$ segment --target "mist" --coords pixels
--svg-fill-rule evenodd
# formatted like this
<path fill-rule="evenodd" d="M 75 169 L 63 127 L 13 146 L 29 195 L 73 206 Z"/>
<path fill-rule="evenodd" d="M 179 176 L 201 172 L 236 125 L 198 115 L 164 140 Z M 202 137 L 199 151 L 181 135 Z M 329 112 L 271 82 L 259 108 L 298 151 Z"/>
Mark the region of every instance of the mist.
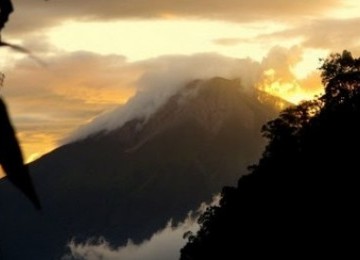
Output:
<path fill-rule="evenodd" d="M 219 204 L 220 199 L 220 195 L 215 195 L 210 204 L 202 203 L 200 206 L 195 212 L 190 212 L 185 220 L 175 225 L 170 220 L 165 228 L 153 234 L 151 238 L 138 245 L 129 240 L 126 246 L 117 248 L 113 248 L 105 238 L 100 238 L 95 242 L 87 241 L 89 242 L 76 244 L 73 240 L 68 245 L 70 253 L 63 257 L 62 260 L 74 260 L 78 259 L 87 260 L 150 260 L 177 260 L 180 256 L 180 250 L 187 242 L 183 235 L 189 231 L 196 233 L 199 229 L 199 225 L 197 222 L 199 215 L 203 213 L 208 206 L 214 206 Z"/>

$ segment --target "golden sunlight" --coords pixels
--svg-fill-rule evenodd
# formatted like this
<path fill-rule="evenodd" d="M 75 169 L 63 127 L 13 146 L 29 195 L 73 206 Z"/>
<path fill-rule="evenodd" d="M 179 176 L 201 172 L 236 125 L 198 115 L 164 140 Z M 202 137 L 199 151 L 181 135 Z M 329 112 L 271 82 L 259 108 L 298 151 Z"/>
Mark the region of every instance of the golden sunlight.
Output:
<path fill-rule="evenodd" d="M 59 137 L 54 133 L 39 133 L 35 131 L 28 131 L 24 132 L 20 131 L 17 135 L 20 143 L 23 154 L 24 160 L 27 164 L 37 159 L 44 154 L 49 152 L 54 149 L 57 145 L 58 139 Z"/>
<path fill-rule="evenodd" d="M 269 69 L 264 72 L 263 76 L 263 80 L 259 83 L 257 87 L 258 89 L 275 96 L 282 98 L 287 101 L 294 104 L 298 104 L 302 101 L 312 99 L 317 95 L 321 94 L 322 90 L 321 85 L 317 82 L 313 82 L 312 86 L 302 86 L 301 81 L 295 78 L 290 81 L 289 80 L 285 81 L 280 78 L 276 78 L 276 71 L 273 69 Z M 310 80 L 304 80 L 305 83 L 310 83 Z"/>
<path fill-rule="evenodd" d="M 329 54 L 329 50 L 323 49 L 317 49 L 307 48 L 303 50 L 301 61 L 294 65 L 290 68 L 291 72 L 294 74 L 297 79 L 304 79 L 319 68 L 321 66 L 321 62 L 320 59 L 328 56 Z"/>
<path fill-rule="evenodd" d="M 333 18 L 344 19 L 358 18 L 359 15 L 360 3 L 358 0 L 342 0 L 342 7 L 331 10 L 327 13 L 327 16 L 333 19 Z"/>
<path fill-rule="evenodd" d="M 93 52 L 101 54 L 115 54 L 124 55 L 131 61 L 142 60 L 163 55 L 175 55 L 179 54 L 188 55 L 196 53 L 213 52 L 228 56 L 237 57 L 246 57 L 251 53 L 253 58 L 260 60 L 265 56 L 268 50 L 260 43 L 249 41 L 264 33 L 272 33 L 287 28 L 286 25 L 273 22 L 261 23 L 252 23 L 247 26 L 242 26 L 236 23 L 205 20 L 185 20 L 172 18 L 170 19 L 148 20 L 132 20 L 105 22 L 89 22 L 67 21 L 47 32 L 47 36 L 51 44 L 62 50 L 69 51 L 76 51 L 80 50 Z M 226 46 L 215 43 L 219 39 L 232 39 L 239 36 L 239 42 L 231 46 Z M 283 41 L 282 46 L 289 46 L 288 42 Z M 166 17 L 170 14 L 164 14 Z M 294 44 L 292 41 L 290 45 Z"/>
<path fill-rule="evenodd" d="M 40 158 L 41 154 L 39 153 L 34 153 L 30 154 L 30 156 L 28 156 L 25 162 L 25 163 L 29 163 L 34 161 L 39 158 Z"/>
<path fill-rule="evenodd" d="M 301 59 L 294 64 L 288 64 L 288 68 L 283 71 L 276 71 L 273 67 L 263 72 L 262 78 L 258 84 L 257 88 L 270 94 L 276 96 L 283 98 L 285 100 L 294 104 L 298 104 L 302 101 L 312 99 L 316 96 L 322 94 L 323 88 L 321 81 L 320 73 L 318 69 L 321 65 L 320 58 L 326 57 L 329 53 L 329 51 L 324 49 L 315 49 L 307 48 L 302 50 Z"/>

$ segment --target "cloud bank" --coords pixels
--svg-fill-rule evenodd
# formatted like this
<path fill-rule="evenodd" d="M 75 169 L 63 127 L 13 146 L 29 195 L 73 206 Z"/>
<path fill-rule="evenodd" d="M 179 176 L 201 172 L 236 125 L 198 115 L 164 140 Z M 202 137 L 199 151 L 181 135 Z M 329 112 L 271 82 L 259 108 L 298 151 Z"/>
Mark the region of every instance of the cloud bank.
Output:
<path fill-rule="evenodd" d="M 189 82 L 196 79 L 206 79 L 219 76 L 229 79 L 240 78 L 244 86 L 250 90 L 264 80 L 264 72 L 270 69 L 276 70 L 276 77 L 271 81 L 294 82 L 295 78 L 292 68 L 302 59 L 303 51 L 302 47 L 285 48 L 275 46 L 261 62 L 254 61 L 250 59 L 239 59 L 227 57 L 212 53 L 207 53 L 192 55 L 183 55 L 163 56 L 156 58 L 142 61 L 130 62 L 122 56 L 116 55 L 103 55 L 86 52 L 62 53 L 55 52 L 43 59 L 49 65 L 45 68 L 39 67 L 27 58 L 18 61 L 6 70 L 5 87 L 1 90 L 8 102 L 9 109 L 28 158 L 33 153 L 43 153 L 56 146 L 57 140 L 66 138 L 61 144 L 84 138 L 96 132 L 104 130 L 109 131 L 121 126 L 130 119 L 137 118 L 147 118 L 166 102 L 168 98 Z M 312 90 L 321 87 L 316 82 L 318 75 L 314 74 L 303 79 L 296 88 L 290 89 L 282 93 L 284 97 L 291 92 Z M 40 143 L 44 144 L 40 151 L 36 146 Z M 75 131 L 79 125 L 84 125 Z M 314 55 L 315 59 L 321 58 Z"/>
<path fill-rule="evenodd" d="M 93 21 L 127 19 L 157 19 L 173 17 L 182 18 L 211 19 L 232 21 L 247 22 L 275 19 L 279 20 L 288 19 L 293 19 L 298 16 L 302 17 L 317 16 L 324 14 L 327 10 L 336 8 L 342 5 L 342 1 L 338 0 L 324 0 L 295 2 L 286 0 L 275 0 L 271 1 L 261 0 L 255 0 L 251 1 L 245 0 L 207 0 L 187 1 L 165 0 L 144 0 L 130 1 L 108 0 L 106 2 L 94 0 L 83 1 L 75 0 L 54 0 L 50 1 L 28 0 L 19 0 L 15 2 L 16 11 L 12 16 L 12 22 L 8 27 L 9 32 L 16 33 L 23 33 L 29 31 L 37 30 L 58 24 L 67 19 L 78 20 L 89 20 Z"/>
<path fill-rule="evenodd" d="M 269 34 L 265 34 L 253 39 L 253 41 L 264 40 L 282 41 L 289 38 L 302 37 L 302 46 L 309 48 L 328 49 L 341 52 L 344 48 L 360 54 L 359 48 L 360 36 L 354 28 L 358 28 L 360 25 L 360 18 L 353 18 L 351 19 L 316 19 L 295 27 Z"/>
<path fill-rule="evenodd" d="M 145 260 L 178 260 L 180 256 L 180 249 L 184 246 L 186 242 L 183 236 L 185 232 L 190 231 L 196 232 L 198 228 L 195 219 L 188 219 L 181 223 L 177 226 L 173 227 L 170 221 L 166 227 L 166 228 L 154 234 L 149 241 L 146 241 L 140 245 L 136 245 L 129 241 L 126 246 L 118 248 L 112 248 L 107 240 L 101 239 L 94 244 L 89 243 L 81 244 L 76 244 L 72 241 L 68 246 L 71 252 L 70 256 L 64 256 L 62 260 L 74 260 L 78 259 L 87 260 L 138 260 L 140 259 Z"/>
<path fill-rule="evenodd" d="M 101 35 L 91 32 L 95 39 L 101 39 L 97 45 L 102 45 L 101 40 L 118 39 L 113 41 L 115 47 L 104 44 L 106 50 L 131 57 L 132 42 L 134 41 L 134 49 L 140 53 L 144 50 L 152 57 L 159 55 L 158 49 L 164 50 L 162 43 L 167 41 L 171 45 L 165 53 L 184 53 L 171 46 L 180 46 L 185 42 L 190 53 L 207 50 L 220 52 L 227 55 L 243 57 L 247 55 L 260 58 L 272 47 L 278 44 L 287 47 L 300 44 L 304 48 L 340 52 L 346 48 L 356 55 L 360 55 L 360 38 L 355 29 L 360 25 L 358 11 L 360 4 L 352 0 L 334 0 L 300 1 L 276 0 L 272 1 L 260 0 L 249 1 L 243 0 L 205 0 L 187 1 L 165 0 L 138 0 L 134 1 L 116 0 L 99 1 L 61 0 L 14 0 L 15 10 L 1 35 L 4 40 L 22 45 L 46 61 L 51 68 L 45 72 L 31 66 L 28 61 L 21 61 L 10 67 L 18 53 L 5 54 L 5 48 L 1 48 L 1 65 L 7 65 L 6 71 L 16 71 L 16 78 L 9 73 L 6 80 L 6 87 L 3 93 L 8 99 L 15 123 L 19 125 L 23 146 L 35 146 L 23 141 L 28 140 L 33 144 L 46 137 L 46 148 L 35 151 L 41 154 L 53 147 L 58 138 L 73 130 L 76 125 L 83 124 L 98 114 L 115 107 L 116 103 L 123 103 L 138 90 L 138 79 L 151 68 L 151 62 L 159 59 L 141 63 L 131 63 L 121 56 L 108 56 L 85 53 L 60 53 L 55 46 L 61 48 L 71 42 L 95 42 L 90 40 L 84 40 L 82 32 L 66 37 L 58 35 L 64 42 L 52 41 L 51 34 L 61 28 L 68 28 L 78 21 L 92 28 L 99 22 L 107 22 L 119 21 L 132 23 L 140 20 L 146 23 L 150 19 L 155 23 L 159 21 L 175 22 L 188 21 L 206 24 L 210 21 L 228 27 L 238 27 L 245 30 L 225 33 L 224 30 L 211 27 L 210 23 L 194 35 L 183 33 L 192 29 L 174 30 L 185 40 L 180 43 L 164 32 L 165 38 L 151 48 L 146 44 L 154 39 L 150 29 L 139 27 L 135 31 L 150 32 L 145 38 L 130 40 L 130 48 L 126 49 L 123 39 L 130 39 L 129 34 L 134 31 L 127 28 L 120 33 L 102 31 Z M 305 84 L 317 85 L 318 74 L 306 78 L 297 86 L 274 83 L 272 87 L 296 93 Z M 218 30 L 222 34 L 210 35 L 208 39 L 196 36 L 208 34 L 208 30 Z M 200 44 L 195 48 L 186 38 L 194 37 L 194 42 Z M 54 70 L 54 64 L 60 68 L 59 72 Z M 112 71 L 114 75 L 107 74 L 105 70 Z M 67 77 L 60 77 L 63 72 Z M 106 27 L 109 22 L 101 24 Z M 32 149 L 26 147 L 25 152 Z"/>
<path fill-rule="evenodd" d="M 70 242 L 68 246 L 70 251 L 70 253 L 62 258 L 62 260 L 140 260 L 178 260 L 180 256 L 180 249 L 185 245 L 186 241 L 184 234 L 189 231 L 195 233 L 199 228 L 197 221 L 199 214 L 203 213 L 210 204 L 211 206 L 218 205 L 220 198 L 219 194 L 218 196 L 214 196 L 213 201 L 208 205 L 203 203 L 195 213 L 190 212 L 185 220 L 179 224 L 175 225 L 170 221 L 164 229 L 157 232 L 149 239 L 138 245 L 133 244 L 130 239 L 126 246 L 116 248 L 112 248 L 109 242 L 102 238 L 95 243 L 88 242 L 81 244 Z"/>
<path fill-rule="evenodd" d="M 74 53 L 61 53 L 45 58 L 47 68 L 39 67 L 27 58 L 18 61 L 12 66 L 6 67 L 3 71 L 6 76 L 1 93 L 6 99 L 10 113 L 19 135 L 26 158 L 35 153 L 44 153 L 53 148 L 61 138 L 73 131 L 79 124 L 83 124 L 95 116 L 120 104 L 125 102 L 135 91 L 134 83 L 142 69 L 129 64 L 122 56 L 102 56 L 90 53 L 78 52 Z"/>
<path fill-rule="evenodd" d="M 136 63 L 136 65 L 142 68 L 144 72 L 135 83 L 136 93 L 124 106 L 120 106 L 95 118 L 89 123 L 81 127 L 63 141 L 63 143 L 68 143 L 80 140 L 102 131 L 108 132 L 121 127 L 127 122 L 133 119 L 144 119 L 145 121 L 162 106 L 167 102 L 167 100 L 190 82 L 197 79 L 209 79 L 215 77 L 222 77 L 228 79 L 240 79 L 244 88 L 251 91 L 258 87 L 274 95 L 281 95 L 291 101 L 299 101 L 303 98 L 307 98 L 313 94 L 317 94 L 321 89 L 320 76 L 316 73 L 310 74 L 299 81 L 294 74 L 293 67 L 297 64 L 302 61 L 303 50 L 300 46 L 296 46 L 289 49 L 278 47 L 272 48 L 266 57 L 260 62 L 256 62 L 249 59 L 236 59 L 213 54 L 200 54 L 189 56 L 166 56 L 154 59 Z M 274 73 L 270 75 L 265 74 L 270 70 Z M 317 59 L 321 57 L 314 57 Z"/>

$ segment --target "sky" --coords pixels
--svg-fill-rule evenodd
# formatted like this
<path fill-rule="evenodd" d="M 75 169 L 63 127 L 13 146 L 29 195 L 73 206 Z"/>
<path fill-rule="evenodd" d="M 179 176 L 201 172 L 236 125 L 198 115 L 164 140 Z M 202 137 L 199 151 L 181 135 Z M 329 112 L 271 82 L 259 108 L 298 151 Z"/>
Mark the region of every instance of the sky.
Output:
<path fill-rule="evenodd" d="M 3 40 L 23 46 L 30 50 L 43 64 L 28 56 L 4 48 L 0 48 L 0 69 L 6 76 L 0 92 L 8 106 L 13 123 L 16 128 L 26 161 L 30 161 L 55 148 L 72 133 L 98 116 L 125 104 L 149 85 L 143 82 L 155 79 L 164 85 L 162 78 L 188 79 L 192 76 L 201 76 L 201 71 L 212 71 L 205 76 L 217 76 L 216 67 L 223 75 L 236 76 L 234 62 L 247 59 L 259 65 L 261 75 L 254 86 L 280 96 L 295 103 L 304 98 L 310 98 L 322 89 L 317 69 L 320 65 L 319 60 L 332 52 L 340 52 L 346 48 L 356 56 L 360 54 L 360 2 L 355 0 L 305 0 L 301 1 L 279 0 L 268 1 L 264 0 L 131 0 L 84 1 L 76 0 L 14 0 L 15 11 L 2 33 Z M 192 74 L 184 67 L 197 68 L 199 73 Z M 174 84 L 174 79 L 164 83 Z M 187 76 L 174 76 L 179 73 Z"/>

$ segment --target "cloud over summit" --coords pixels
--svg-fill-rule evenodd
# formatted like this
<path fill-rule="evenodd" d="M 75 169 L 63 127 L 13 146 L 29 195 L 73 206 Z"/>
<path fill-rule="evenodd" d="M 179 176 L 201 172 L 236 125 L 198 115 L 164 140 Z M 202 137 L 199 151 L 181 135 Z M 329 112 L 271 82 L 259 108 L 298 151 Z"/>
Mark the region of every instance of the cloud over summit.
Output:
<path fill-rule="evenodd" d="M 221 77 L 231 79 L 240 78 L 244 87 L 251 90 L 262 75 L 260 64 L 249 59 L 235 59 L 213 54 L 199 54 L 190 56 L 166 56 L 135 63 L 144 69 L 144 73 L 140 76 L 136 82 L 136 95 L 131 98 L 124 106 L 116 108 L 114 110 L 101 115 L 85 126 L 81 127 L 65 140 L 66 143 L 85 138 L 94 133 L 102 131 L 110 131 L 122 126 L 123 124 L 132 119 L 139 118 L 147 119 L 163 105 L 167 100 L 190 82 L 197 79 L 209 79 L 215 77 Z"/>

